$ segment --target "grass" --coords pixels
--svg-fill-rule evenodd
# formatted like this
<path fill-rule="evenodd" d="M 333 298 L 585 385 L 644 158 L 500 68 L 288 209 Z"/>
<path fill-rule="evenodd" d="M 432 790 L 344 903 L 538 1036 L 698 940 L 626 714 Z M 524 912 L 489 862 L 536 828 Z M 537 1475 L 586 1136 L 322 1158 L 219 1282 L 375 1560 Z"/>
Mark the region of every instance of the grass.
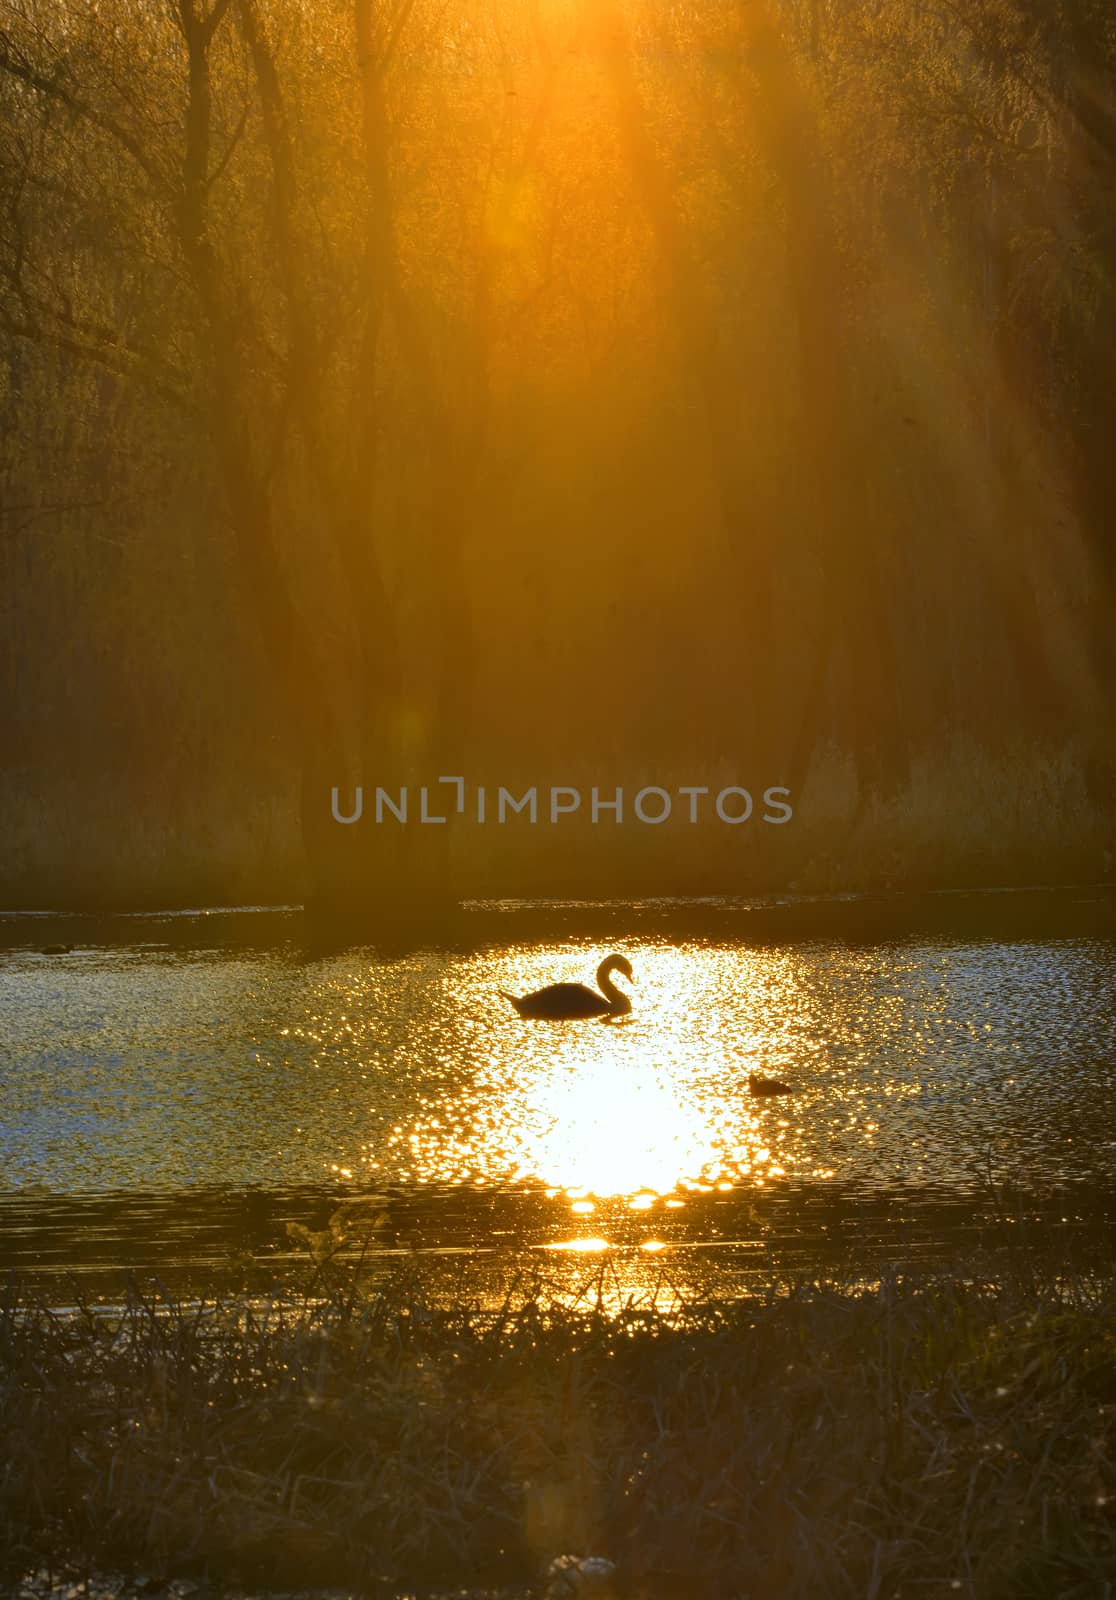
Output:
<path fill-rule="evenodd" d="M 7 1581 L 47 1563 L 73 1574 L 110 1568 L 261 1587 L 344 1586 L 373 1594 L 512 1584 L 542 1595 L 540 1576 L 557 1555 L 604 1556 L 617 1563 L 616 1594 L 643 1597 L 979 1597 L 983 1600 L 1093 1600 L 1116 1591 L 1116 1290 L 1110 1282 L 1038 1278 L 1031 1263 L 1003 1281 L 906 1282 L 889 1273 L 875 1289 L 817 1282 L 747 1300 L 682 1303 L 671 1314 L 611 1300 L 604 1270 L 573 1294 L 526 1276 L 498 1310 L 436 1296 L 413 1264 L 379 1292 L 364 1292 L 355 1273 L 317 1275 L 312 1294 L 187 1305 L 132 1281 L 120 1307 L 60 1313 L 10 1290 L 0 1318 L 0 1544 Z"/>

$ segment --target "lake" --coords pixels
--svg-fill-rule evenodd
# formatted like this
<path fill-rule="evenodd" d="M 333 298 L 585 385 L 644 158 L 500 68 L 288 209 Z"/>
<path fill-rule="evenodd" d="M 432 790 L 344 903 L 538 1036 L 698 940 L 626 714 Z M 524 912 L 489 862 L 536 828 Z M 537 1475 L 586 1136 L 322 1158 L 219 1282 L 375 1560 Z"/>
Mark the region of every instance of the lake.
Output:
<path fill-rule="evenodd" d="M 289 1225 L 320 1231 L 344 1202 L 374 1194 L 380 1202 L 357 1240 L 375 1270 L 417 1253 L 477 1288 L 528 1262 L 572 1276 L 606 1266 L 617 1291 L 745 1288 L 777 1273 L 874 1271 L 883 1260 L 930 1265 L 1014 1227 L 1087 1253 L 1107 1240 L 1116 1186 L 1116 956 L 1110 891 L 1057 894 L 765 903 L 491 904 L 467 907 L 444 941 L 371 946 L 292 909 L 60 918 L 10 914 L 0 924 L 0 1269 L 99 1291 L 128 1267 L 183 1285 L 268 1281 L 305 1270 L 306 1254 Z M 566 979 L 591 983 L 599 960 L 615 950 L 634 968 L 632 1016 L 604 1022 L 526 1023 L 500 995 Z M 747 1088 L 750 1072 L 785 1078 L 793 1096 L 758 1100 Z M 69 954 L 40 954 L 53 941 L 74 944 Z"/>

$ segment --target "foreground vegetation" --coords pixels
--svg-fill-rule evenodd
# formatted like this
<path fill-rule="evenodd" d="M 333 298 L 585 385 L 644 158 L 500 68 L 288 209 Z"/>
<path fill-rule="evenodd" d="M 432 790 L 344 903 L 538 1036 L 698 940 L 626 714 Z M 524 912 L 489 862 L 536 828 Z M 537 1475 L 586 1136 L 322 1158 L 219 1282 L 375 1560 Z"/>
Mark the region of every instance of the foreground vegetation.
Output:
<path fill-rule="evenodd" d="M 11 1289 L 0 1317 L 0 1579 L 12 1584 L 44 1564 L 71 1575 L 110 1569 L 257 1587 L 348 1586 L 367 1592 L 515 1585 L 542 1595 L 542 1575 L 555 1555 L 602 1556 L 615 1562 L 617 1595 L 798 1597 L 959 1594 L 982 1599 L 1102 1595 L 1116 1582 L 1116 1291 L 1106 1282 L 1036 1277 L 1032 1266 L 993 1285 L 964 1274 L 918 1284 L 887 1275 L 876 1288 L 813 1284 L 751 1300 L 677 1304 L 670 1313 L 610 1299 L 606 1273 L 572 1294 L 523 1278 L 500 1309 L 448 1302 L 411 1268 L 374 1293 L 343 1280 L 302 1297 L 186 1305 L 132 1282 L 120 1307 L 59 1314 Z"/>

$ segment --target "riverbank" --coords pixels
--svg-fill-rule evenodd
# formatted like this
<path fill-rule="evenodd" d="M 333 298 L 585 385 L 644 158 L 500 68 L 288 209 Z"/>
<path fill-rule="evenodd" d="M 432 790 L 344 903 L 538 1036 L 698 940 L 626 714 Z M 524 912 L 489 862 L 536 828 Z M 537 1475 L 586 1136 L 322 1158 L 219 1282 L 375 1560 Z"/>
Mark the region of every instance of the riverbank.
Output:
<path fill-rule="evenodd" d="M 579 1295 L 524 1277 L 499 1312 L 433 1299 L 412 1266 L 368 1298 L 350 1274 L 303 1297 L 186 1305 L 133 1281 L 121 1306 L 59 1314 L 9 1291 L 0 1320 L 0 1417 L 5 1465 L 0 1486 L 0 1543 L 9 1593 L 36 1572 L 142 1574 L 157 1589 L 173 1578 L 205 1592 L 332 1589 L 388 1595 L 507 1588 L 542 1596 L 548 1563 L 563 1554 L 614 1561 L 616 1595 L 797 1597 L 958 1594 L 988 1600 L 1102 1595 L 1116 1580 L 1116 1291 L 1111 1279 L 1077 1279 L 1019 1256 L 996 1284 L 959 1268 L 934 1280 L 798 1285 L 744 1301 L 684 1303 L 671 1313 L 609 1302 L 605 1272 L 586 1278 Z"/>
<path fill-rule="evenodd" d="M 751 946 L 803 944 L 829 940 L 866 944 L 922 939 L 1025 941 L 1116 938 L 1116 881 L 1064 885 L 830 895 L 786 894 L 751 898 L 721 894 L 687 898 L 533 900 L 529 898 L 463 902 L 421 914 L 378 917 L 373 908 L 347 916 L 311 904 L 222 906 L 128 912 L 0 911 L 0 952 L 79 956 L 138 944 L 177 953 L 218 949 L 296 949 L 308 960 L 371 946 L 387 957 L 431 947 L 457 953 L 567 940 L 620 940 L 634 937 L 741 941 Z"/>
<path fill-rule="evenodd" d="M 11 771 L 0 783 L 8 849 L 0 866 L 0 909 L 108 914 L 210 906 L 292 904 L 317 899 L 324 918 L 368 920 L 371 903 L 386 897 L 367 888 L 392 879 L 404 841 L 413 852 L 414 881 L 407 895 L 420 926 L 428 926 L 445 892 L 437 873 L 422 892 L 424 852 L 445 832 L 450 899 L 534 898 L 587 900 L 711 896 L 760 897 L 959 893 L 1037 885 L 1052 890 L 1115 881 L 1113 758 L 1026 740 L 996 753 L 954 738 L 920 754 L 905 785 L 887 796 L 861 793 L 852 756 L 829 747 L 818 750 L 800 789 L 765 807 L 763 784 L 726 756 L 700 764 L 614 769 L 583 760 L 551 772 L 510 772 L 497 765 L 486 779 L 488 799 L 478 822 L 476 774 L 468 778 L 468 808 L 448 829 L 421 827 L 416 790 L 406 825 L 381 806 L 350 827 L 332 821 L 332 791 L 320 795 L 322 825 L 344 837 L 334 883 L 316 882 L 305 851 L 300 814 L 300 782 L 293 768 L 238 774 L 221 766 L 209 778 L 150 791 L 123 783 L 117 771 L 84 770 L 78 787 L 69 761 L 57 772 Z M 504 784 L 517 801 L 534 793 L 535 808 L 500 817 L 498 795 Z M 440 816 L 456 793 L 431 782 L 429 816 Z M 387 928 L 400 920 L 399 895 L 388 894 Z"/>

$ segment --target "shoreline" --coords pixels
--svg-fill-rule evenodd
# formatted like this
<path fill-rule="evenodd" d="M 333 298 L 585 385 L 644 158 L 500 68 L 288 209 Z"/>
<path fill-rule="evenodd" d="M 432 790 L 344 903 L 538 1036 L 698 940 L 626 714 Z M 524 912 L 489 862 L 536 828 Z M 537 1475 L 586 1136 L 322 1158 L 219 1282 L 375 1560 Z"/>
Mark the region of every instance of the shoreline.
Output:
<path fill-rule="evenodd" d="M 463 949 L 550 938 L 601 938 L 669 930 L 677 936 L 724 938 L 759 944 L 839 939 L 873 944 L 909 938 L 997 939 L 1007 942 L 1052 938 L 1116 938 L 1116 882 L 1097 880 L 1051 885 L 872 889 L 856 892 L 810 893 L 654 895 L 592 899 L 568 898 L 468 899 L 388 914 L 313 904 L 192 905 L 124 908 L 92 905 L 61 910 L 0 907 L 0 948 L 16 950 L 49 943 L 126 944 L 147 924 L 159 924 L 171 943 L 189 946 L 200 933 L 207 945 L 306 939 L 315 949 L 371 943 L 389 950 L 441 945 Z"/>

